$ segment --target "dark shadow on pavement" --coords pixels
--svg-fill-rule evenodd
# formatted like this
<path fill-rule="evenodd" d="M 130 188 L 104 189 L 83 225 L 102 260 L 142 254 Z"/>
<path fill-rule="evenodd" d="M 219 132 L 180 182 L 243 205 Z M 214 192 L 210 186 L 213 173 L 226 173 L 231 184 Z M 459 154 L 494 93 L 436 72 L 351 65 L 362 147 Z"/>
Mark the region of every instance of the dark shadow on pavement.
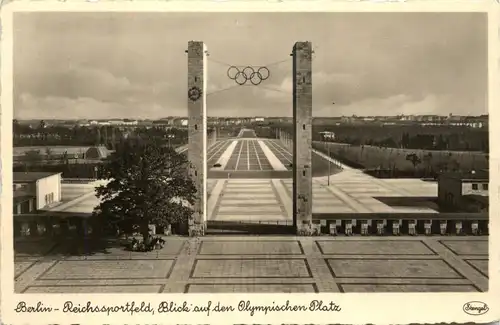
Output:
<path fill-rule="evenodd" d="M 34 240 L 26 239 L 28 240 L 16 242 L 14 245 L 15 258 L 32 257 L 65 256 L 86 256 L 98 254 L 115 254 L 117 250 L 126 252 L 125 251 L 119 240 L 114 238 L 109 239 L 103 238 L 87 238 L 53 238 Z"/>

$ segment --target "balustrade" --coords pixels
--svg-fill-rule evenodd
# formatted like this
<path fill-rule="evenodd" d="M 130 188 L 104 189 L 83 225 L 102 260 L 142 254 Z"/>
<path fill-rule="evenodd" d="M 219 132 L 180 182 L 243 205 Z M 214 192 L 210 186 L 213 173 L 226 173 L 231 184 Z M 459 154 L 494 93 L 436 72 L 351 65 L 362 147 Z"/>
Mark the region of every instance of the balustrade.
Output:
<path fill-rule="evenodd" d="M 52 217 L 45 215 L 35 216 L 37 215 L 31 215 L 27 217 L 16 216 L 14 220 L 14 238 L 25 237 L 62 237 L 81 236 L 85 236 L 92 232 L 94 228 L 88 224 L 88 218 L 76 217 L 68 218 Z M 102 225 L 97 227 L 97 229 L 102 228 Z"/>
<path fill-rule="evenodd" d="M 350 236 L 355 235 L 360 235 L 364 236 L 373 235 L 391 235 L 393 236 L 406 235 L 414 236 L 419 235 L 424 235 L 428 236 L 435 235 L 447 236 L 452 235 L 456 236 L 467 235 L 488 235 L 488 220 L 423 220 L 419 219 L 405 220 L 378 220 L 362 220 L 344 219 L 340 221 L 341 225 L 337 224 L 339 220 L 327 220 L 322 230 L 322 233 L 327 233 L 333 236 L 342 235 Z"/>
<path fill-rule="evenodd" d="M 62 217 L 42 215 L 30 215 L 28 216 L 16 216 L 13 224 L 14 232 L 14 238 L 30 238 L 53 237 L 83 237 L 92 236 L 97 238 L 109 235 L 116 234 L 111 232 L 99 218 L 74 216 L 76 217 Z M 153 225 L 149 225 L 150 231 L 153 235 L 157 234 L 172 235 L 172 230 L 171 225 L 160 227 Z M 316 230 L 319 234 L 320 227 Z"/>
<path fill-rule="evenodd" d="M 313 215 L 312 230 L 315 235 L 326 234 L 334 236 L 342 235 L 349 236 L 356 235 L 369 236 L 374 235 L 378 236 L 423 235 L 459 236 L 466 235 L 488 235 L 488 214 L 477 213 L 473 214 L 456 213 L 442 214 L 368 214 L 343 214 Z M 99 218 L 75 216 L 77 217 L 37 216 L 33 215 L 29 217 L 16 216 L 14 222 L 14 237 L 55 237 L 92 236 L 101 237 L 110 233 Z M 150 226 L 152 233 L 159 233 L 167 235 L 173 234 L 171 226 L 161 227 Z"/>

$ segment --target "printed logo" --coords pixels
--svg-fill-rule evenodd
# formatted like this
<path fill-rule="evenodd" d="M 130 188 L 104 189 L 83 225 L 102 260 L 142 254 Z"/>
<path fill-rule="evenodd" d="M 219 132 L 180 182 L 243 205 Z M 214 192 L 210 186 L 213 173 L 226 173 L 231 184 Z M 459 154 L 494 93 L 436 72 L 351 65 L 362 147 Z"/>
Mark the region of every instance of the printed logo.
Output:
<path fill-rule="evenodd" d="M 463 305 L 463 310 L 466 314 L 474 316 L 477 316 L 486 314 L 489 310 L 489 308 L 487 304 L 483 302 L 477 301 L 470 301 L 472 302 L 468 302 Z"/>

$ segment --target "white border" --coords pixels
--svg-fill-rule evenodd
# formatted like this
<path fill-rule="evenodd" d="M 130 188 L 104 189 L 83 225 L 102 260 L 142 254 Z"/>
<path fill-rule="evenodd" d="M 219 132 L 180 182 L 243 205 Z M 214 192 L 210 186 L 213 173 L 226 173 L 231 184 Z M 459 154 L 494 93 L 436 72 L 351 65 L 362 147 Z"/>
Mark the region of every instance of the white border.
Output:
<path fill-rule="evenodd" d="M 1 300 L 2 322 L 7 324 L 86 323 L 121 324 L 126 323 L 215 323 L 220 324 L 257 323 L 344 323 L 359 324 L 363 323 L 382 324 L 396 323 L 467 322 L 491 322 L 500 319 L 499 240 L 495 235 L 500 223 L 498 219 L 499 197 L 500 148 L 495 145 L 500 137 L 500 128 L 495 126 L 499 121 L 498 96 L 499 28 L 498 3 L 478 1 L 456 1 L 392 3 L 337 3 L 318 1 L 275 3 L 251 2 L 204 2 L 200 1 L 166 2 L 130 2 L 66 3 L 46 1 L 9 3 L 2 8 L 1 79 L 2 90 L 1 139 L 2 186 L 1 201 L 1 276 L 2 281 Z M 104 294 L 82 295 L 73 294 L 55 295 L 13 294 L 14 269 L 13 265 L 12 214 L 12 85 L 12 20 L 13 12 L 42 11 L 46 12 L 83 11 L 88 12 L 105 11 L 140 12 L 201 12 L 274 11 L 303 12 L 389 12 L 487 12 L 489 16 L 489 98 L 490 120 L 490 207 L 491 211 L 490 230 L 494 234 L 490 236 L 489 293 L 434 293 L 420 294 L 416 293 L 324 294 L 200 294 Z M 252 316 L 244 312 L 211 314 L 208 318 L 204 313 L 148 314 L 113 314 L 109 316 L 97 314 L 66 314 L 59 311 L 48 314 L 15 314 L 14 309 L 20 300 L 33 304 L 40 301 L 47 305 L 61 308 L 63 303 L 68 300 L 85 304 L 89 299 L 95 304 L 122 304 L 132 301 L 148 301 L 155 307 L 161 301 L 187 302 L 204 306 L 210 300 L 227 305 L 236 305 L 240 299 L 250 299 L 255 304 L 271 304 L 275 302 L 307 303 L 314 299 L 337 302 L 343 309 L 338 313 L 316 312 L 256 314 Z M 483 316 L 470 316 L 462 312 L 462 306 L 469 301 L 482 301 L 488 304 L 490 311 Z"/>

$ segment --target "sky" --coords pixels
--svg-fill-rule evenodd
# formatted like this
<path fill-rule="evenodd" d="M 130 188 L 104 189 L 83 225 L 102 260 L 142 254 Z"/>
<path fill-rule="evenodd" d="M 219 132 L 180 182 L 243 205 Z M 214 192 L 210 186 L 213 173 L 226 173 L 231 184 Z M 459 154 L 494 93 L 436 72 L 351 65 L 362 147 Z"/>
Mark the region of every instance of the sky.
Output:
<path fill-rule="evenodd" d="M 20 119 L 92 119 L 125 118 L 151 119 L 187 115 L 187 41 L 204 41 L 208 49 L 207 116 L 292 116 L 292 60 L 290 54 L 296 41 L 311 41 L 314 49 L 312 82 L 313 86 L 313 116 L 390 115 L 406 114 L 479 115 L 487 113 L 487 16 L 480 13 L 110 13 L 16 13 L 14 17 L 14 117 Z M 270 77 L 258 86 L 238 86 L 226 76 L 230 65 L 268 66 Z"/>

